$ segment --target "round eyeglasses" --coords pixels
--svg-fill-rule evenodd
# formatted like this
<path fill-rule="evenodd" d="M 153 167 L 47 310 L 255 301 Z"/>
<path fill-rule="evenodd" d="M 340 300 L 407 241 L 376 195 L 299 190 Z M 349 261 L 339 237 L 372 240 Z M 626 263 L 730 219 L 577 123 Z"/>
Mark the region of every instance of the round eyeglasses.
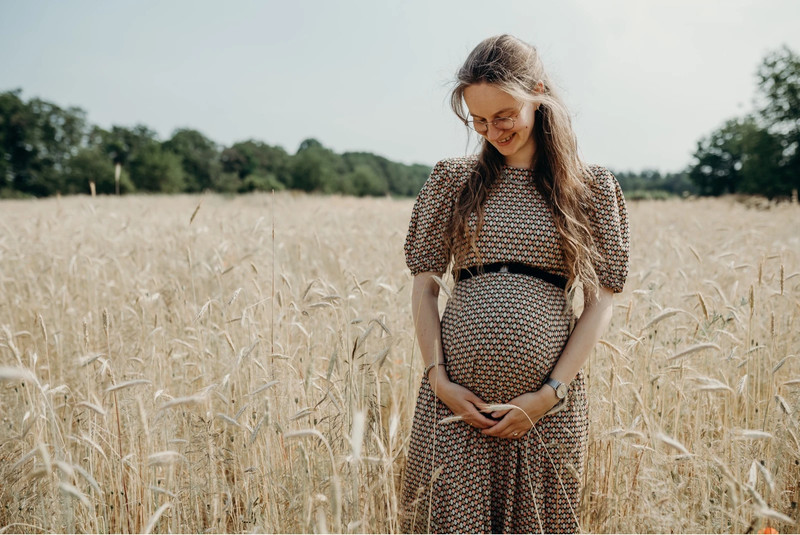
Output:
<path fill-rule="evenodd" d="M 473 119 L 473 120 L 466 121 L 466 124 L 478 133 L 483 134 L 487 133 L 489 128 L 489 124 L 492 124 L 496 129 L 503 130 L 508 130 L 513 128 L 515 124 L 515 117 L 500 117 L 492 121 L 478 120 Z"/>

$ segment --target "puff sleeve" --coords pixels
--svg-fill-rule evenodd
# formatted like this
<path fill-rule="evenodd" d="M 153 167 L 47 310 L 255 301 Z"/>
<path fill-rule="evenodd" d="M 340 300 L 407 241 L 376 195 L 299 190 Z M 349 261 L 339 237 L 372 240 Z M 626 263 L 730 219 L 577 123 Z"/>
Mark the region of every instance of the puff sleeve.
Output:
<path fill-rule="evenodd" d="M 444 273 L 450 261 L 450 254 L 446 244 L 445 231 L 451 215 L 455 200 L 453 179 L 451 167 L 446 160 L 437 163 L 419 193 L 414 205 L 404 247 L 406 262 L 412 274 L 416 275 L 423 272 L 433 272 Z"/>
<path fill-rule="evenodd" d="M 618 181 L 610 171 L 601 166 L 591 166 L 592 176 L 589 183 L 593 201 L 593 208 L 590 219 L 595 243 L 602 258 L 595 267 L 601 286 L 607 287 L 616 293 L 622 292 L 629 270 L 629 233 L 628 216 L 624 198 Z"/>

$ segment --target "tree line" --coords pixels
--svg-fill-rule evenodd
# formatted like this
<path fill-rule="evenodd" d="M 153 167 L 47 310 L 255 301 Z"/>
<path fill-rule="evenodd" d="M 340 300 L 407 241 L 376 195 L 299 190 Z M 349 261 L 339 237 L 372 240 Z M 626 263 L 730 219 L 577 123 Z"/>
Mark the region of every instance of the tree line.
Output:
<path fill-rule="evenodd" d="M 0 198 L 86 193 L 92 188 L 98 193 L 162 192 L 167 193 L 212 191 L 230 193 L 289 189 L 355 195 L 415 196 L 430 173 L 430 166 L 401 164 L 367 152 L 335 153 L 313 138 L 303 141 L 295 154 L 253 139 L 222 147 L 198 131 L 186 128 L 176 130 L 170 139 L 161 142 L 155 132 L 142 124 L 133 127 L 113 126 L 109 131 L 88 123 L 85 111 L 76 107 L 64 108 L 36 97 L 24 102 L 20 89 L 0 93 Z M 655 170 L 615 173 L 623 189 L 630 198 L 660 198 L 665 196 L 694 194 L 715 196 L 730 193 L 759 194 L 772 198 L 789 196 L 800 187 L 800 57 L 786 46 L 765 56 L 758 70 L 758 96 L 756 109 L 744 116 L 727 120 L 720 128 L 698 141 L 692 164 L 679 172 L 663 174 Z"/>
<path fill-rule="evenodd" d="M 42 197 L 57 194 L 89 193 L 91 187 L 100 194 L 143 192 L 169 193 L 213 191 L 225 193 L 239 193 L 291 189 L 355 195 L 416 195 L 430 172 L 430 167 L 423 165 L 405 165 L 368 152 L 348 152 L 337 154 L 314 139 L 304 140 L 294 155 L 290 155 L 283 148 L 250 139 L 223 148 L 197 130 L 185 128 L 176 130 L 168 140 L 160 141 L 156 133 L 142 124 L 132 127 L 114 126 L 108 130 L 89 124 L 84 110 L 76 107 L 65 108 L 38 98 L 24 101 L 18 89 L 0 93 L 0 197 Z"/>
<path fill-rule="evenodd" d="M 757 69 L 758 88 L 755 109 L 744 116 L 729 119 L 720 127 L 699 141 L 688 173 L 699 194 L 715 196 L 730 193 L 757 194 L 772 198 L 794 196 L 800 187 L 800 56 L 785 46 L 767 55 Z"/>
<path fill-rule="evenodd" d="M 64 108 L 36 97 L 24 102 L 19 89 L 0 94 L 0 161 L 0 197 L 41 197 L 57 194 L 89 193 L 91 188 L 101 194 L 144 192 L 189 193 L 208 191 L 236 193 L 290 189 L 359 195 L 415 196 L 431 171 L 426 165 L 404 165 L 370 153 L 362 152 L 335 153 L 313 138 L 303 141 L 293 156 L 282 148 L 251 139 L 222 147 L 195 129 L 177 129 L 167 141 L 159 141 L 155 132 L 142 124 L 132 127 L 114 126 L 108 130 L 89 124 L 84 110 L 76 107 Z M 685 172 L 662 176 L 658 171 L 645 170 L 639 173 L 625 172 L 616 174 L 623 189 L 635 198 L 649 198 L 694 191 Z"/>
<path fill-rule="evenodd" d="M 755 109 L 744 116 L 728 119 L 718 128 L 698 141 L 691 163 L 681 171 L 663 174 L 656 170 L 645 170 L 638 172 L 614 172 L 627 198 L 660 198 L 691 195 L 716 196 L 727 194 L 763 195 L 769 198 L 788 198 L 800 189 L 800 57 L 786 46 L 765 56 L 757 70 L 757 95 Z"/>

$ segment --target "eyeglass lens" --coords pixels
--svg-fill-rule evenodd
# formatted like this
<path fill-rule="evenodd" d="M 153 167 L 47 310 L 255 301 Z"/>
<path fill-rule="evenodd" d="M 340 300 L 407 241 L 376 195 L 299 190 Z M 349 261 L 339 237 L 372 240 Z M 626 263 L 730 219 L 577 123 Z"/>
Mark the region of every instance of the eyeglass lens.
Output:
<path fill-rule="evenodd" d="M 513 127 L 514 123 L 513 118 L 508 117 L 506 118 L 498 118 L 491 122 L 495 128 L 503 130 L 509 129 Z M 484 133 L 488 131 L 489 122 L 483 121 L 469 121 L 470 126 L 476 131 L 480 133 Z"/>

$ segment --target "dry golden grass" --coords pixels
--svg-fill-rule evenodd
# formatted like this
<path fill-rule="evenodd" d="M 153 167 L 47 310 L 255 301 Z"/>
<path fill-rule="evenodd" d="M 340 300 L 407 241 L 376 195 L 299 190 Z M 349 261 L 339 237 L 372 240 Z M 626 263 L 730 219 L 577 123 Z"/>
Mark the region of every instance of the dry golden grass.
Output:
<path fill-rule="evenodd" d="M 195 197 L 72 198 L 0 203 L 0 527 L 0 532 L 81 531 L 103 532 L 396 531 L 399 479 L 422 365 L 414 344 L 409 308 L 410 280 L 401 252 L 412 201 L 283 195 L 235 197 Z M 581 521 L 584 530 L 595 532 L 742 532 L 769 524 L 782 532 L 800 530 L 800 208 L 789 204 L 760 212 L 726 200 L 631 203 L 632 267 L 626 291 L 618 297 L 613 323 L 588 365 L 591 429 Z"/>

